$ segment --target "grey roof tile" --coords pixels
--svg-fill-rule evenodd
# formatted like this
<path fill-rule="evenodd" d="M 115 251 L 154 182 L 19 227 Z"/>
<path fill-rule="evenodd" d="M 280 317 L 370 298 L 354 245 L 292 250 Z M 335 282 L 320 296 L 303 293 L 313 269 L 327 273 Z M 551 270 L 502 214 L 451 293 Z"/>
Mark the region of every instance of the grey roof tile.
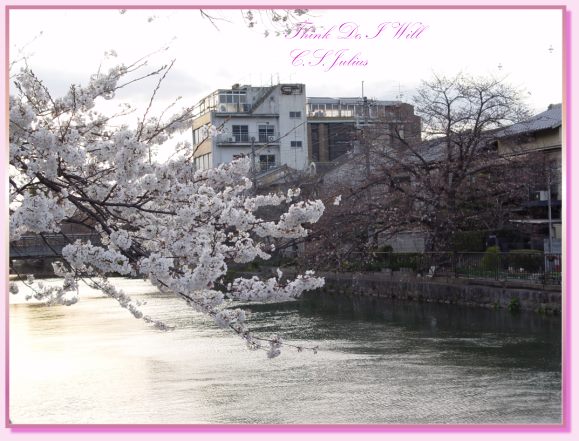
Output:
<path fill-rule="evenodd" d="M 534 132 L 547 129 L 553 129 L 561 126 L 562 122 L 562 106 L 560 102 L 559 104 L 551 104 L 547 110 L 534 116 L 527 120 L 508 127 L 498 132 L 496 137 L 506 137 L 524 133 Z"/>

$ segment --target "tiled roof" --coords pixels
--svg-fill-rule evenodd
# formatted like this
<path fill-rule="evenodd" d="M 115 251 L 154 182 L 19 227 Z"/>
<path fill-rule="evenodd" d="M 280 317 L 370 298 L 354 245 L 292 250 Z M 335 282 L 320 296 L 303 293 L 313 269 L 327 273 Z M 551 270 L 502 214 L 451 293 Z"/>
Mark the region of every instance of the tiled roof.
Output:
<path fill-rule="evenodd" d="M 504 137 L 511 136 L 523 133 L 528 133 L 548 129 L 553 129 L 561 126 L 562 122 L 562 107 L 560 103 L 559 104 L 551 104 L 547 110 L 534 116 L 528 120 L 512 125 L 497 133 L 497 137 Z"/>

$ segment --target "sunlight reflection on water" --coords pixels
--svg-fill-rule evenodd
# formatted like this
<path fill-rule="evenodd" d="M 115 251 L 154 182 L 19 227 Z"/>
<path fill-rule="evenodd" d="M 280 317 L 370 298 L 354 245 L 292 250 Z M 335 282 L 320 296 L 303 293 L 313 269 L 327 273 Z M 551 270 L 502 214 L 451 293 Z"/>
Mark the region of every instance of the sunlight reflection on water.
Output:
<path fill-rule="evenodd" d="M 413 305 L 384 305 L 378 310 L 349 312 L 328 310 L 313 301 L 279 305 L 251 305 L 253 326 L 266 335 L 277 331 L 293 341 L 321 346 L 318 355 L 286 349 L 280 357 L 269 361 L 261 351 L 250 353 L 239 339 L 216 327 L 210 320 L 188 309 L 181 300 L 157 292 L 144 281 L 120 279 L 115 283 L 135 298 L 146 300 L 145 313 L 178 326 L 173 332 L 161 332 L 133 318 L 114 301 L 87 289 L 78 305 L 49 307 L 23 301 L 23 294 L 10 297 L 10 416 L 13 423 L 154 423 L 158 424 L 237 423 L 283 424 L 290 423 L 384 423 L 389 424 L 464 423 L 530 424 L 560 422 L 561 408 L 560 343 L 560 318 L 532 315 L 511 316 L 504 311 L 469 310 L 465 312 L 452 307 Z"/>

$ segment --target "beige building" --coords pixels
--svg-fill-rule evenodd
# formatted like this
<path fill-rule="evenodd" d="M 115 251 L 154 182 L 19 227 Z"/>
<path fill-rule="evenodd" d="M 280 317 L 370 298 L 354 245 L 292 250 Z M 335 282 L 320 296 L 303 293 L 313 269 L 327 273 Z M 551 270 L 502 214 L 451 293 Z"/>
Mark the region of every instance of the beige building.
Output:
<path fill-rule="evenodd" d="M 544 170 L 542 182 L 536 182 L 535 188 L 530 188 L 530 197 L 524 208 L 525 219 L 515 219 L 511 221 L 531 232 L 534 248 L 542 248 L 547 252 L 561 253 L 562 227 L 562 163 L 563 141 L 562 110 L 562 104 L 552 104 L 544 111 L 523 122 L 515 124 L 497 133 L 497 146 L 499 154 L 506 155 L 531 153 L 533 161 Z"/>
<path fill-rule="evenodd" d="M 562 158 L 562 111 L 561 104 L 551 104 L 547 110 L 525 121 L 513 125 L 497 133 L 497 139 L 498 153 L 502 155 L 517 154 L 536 152 L 545 155 L 548 161 L 556 163 L 560 165 Z"/>

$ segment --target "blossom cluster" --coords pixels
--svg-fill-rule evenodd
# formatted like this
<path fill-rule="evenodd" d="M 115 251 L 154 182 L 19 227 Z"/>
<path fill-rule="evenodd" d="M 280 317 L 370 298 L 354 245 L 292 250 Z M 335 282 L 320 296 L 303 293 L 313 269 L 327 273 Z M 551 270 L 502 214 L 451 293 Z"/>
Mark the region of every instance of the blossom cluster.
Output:
<path fill-rule="evenodd" d="M 22 234 L 51 232 L 59 233 L 64 223 L 82 224 L 101 238 L 97 242 L 79 241 L 66 245 L 61 252 L 65 263 L 55 269 L 64 281 L 61 287 L 37 287 L 37 298 L 52 303 L 71 304 L 78 301 L 78 278 L 91 278 L 99 289 L 129 311 L 133 316 L 164 330 L 169 326 L 144 315 L 138 303 L 114 287 L 107 277 L 112 274 L 147 278 L 162 291 L 179 294 L 193 309 L 210 315 L 218 325 L 231 329 L 241 336 L 252 349 L 261 348 L 259 341 L 248 329 L 244 311 L 227 309 L 226 298 L 266 301 L 296 298 L 304 291 L 320 287 L 324 281 L 309 272 L 283 282 L 280 274 L 274 279 L 237 279 L 226 288 L 220 283 L 232 263 L 246 263 L 258 258 L 269 260 L 273 248 L 271 238 L 299 238 L 308 235 L 308 225 L 318 221 L 324 210 L 322 201 L 300 201 L 297 189 L 286 193 L 258 195 L 253 191 L 248 157 L 207 170 L 196 170 L 192 161 L 193 152 L 190 143 L 179 143 L 177 155 L 162 164 L 150 159 L 152 148 L 167 142 L 173 134 L 191 128 L 191 109 L 184 109 L 165 120 L 144 115 L 135 128 L 115 124 L 110 116 L 99 113 L 94 107 L 99 99 L 113 99 L 122 79 L 132 72 L 132 67 L 120 66 L 91 78 L 87 86 L 73 85 L 64 97 L 55 99 L 30 70 L 24 69 L 14 78 L 18 93 L 10 98 L 10 238 L 17 241 Z M 264 219 L 259 213 L 268 206 L 284 212 L 276 219 Z M 283 341 L 270 338 L 269 357 L 277 356 Z"/>

